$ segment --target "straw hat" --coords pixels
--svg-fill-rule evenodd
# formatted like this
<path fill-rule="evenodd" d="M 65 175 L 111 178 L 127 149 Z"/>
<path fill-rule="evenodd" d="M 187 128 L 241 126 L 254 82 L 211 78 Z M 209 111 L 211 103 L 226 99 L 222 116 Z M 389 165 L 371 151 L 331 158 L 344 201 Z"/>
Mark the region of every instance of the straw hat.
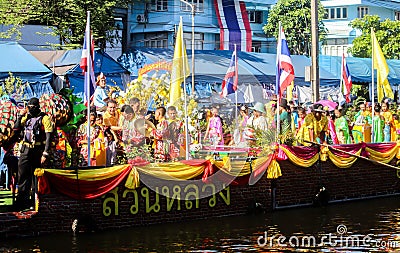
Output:
<path fill-rule="evenodd" d="M 265 105 L 259 102 L 258 102 L 252 107 L 250 108 L 252 109 L 259 112 L 266 113 L 264 106 Z"/>

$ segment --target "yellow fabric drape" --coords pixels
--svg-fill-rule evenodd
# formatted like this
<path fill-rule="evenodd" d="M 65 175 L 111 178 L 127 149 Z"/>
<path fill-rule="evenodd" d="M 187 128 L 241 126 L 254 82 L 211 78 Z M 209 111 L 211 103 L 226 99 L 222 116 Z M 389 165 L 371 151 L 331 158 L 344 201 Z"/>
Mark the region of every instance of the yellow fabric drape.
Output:
<path fill-rule="evenodd" d="M 267 178 L 270 179 L 275 179 L 281 176 L 283 176 L 282 175 L 279 163 L 274 159 L 274 161 L 273 159 L 268 167 L 267 174 Z"/>
<path fill-rule="evenodd" d="M 328 151 L 328 155 L 330 159 L 335 165 L 336 166 L 340 168 L 348 168 L 352 166 L 357 159 L 357 157 L 351 156 L 347 158 L 341 156 L 337 156 L 330 151 Z M 360 147 L 359 151 L 356 152 L 355 155 L 360 155 L 362 150 Z"/>
<path fill-rule="evenodd" d="M 219 169 L 223 171 L 227 174 L 233 176 L 244 176 L 250 174 L 251 172 L 249 163 L 243 160 L 244 161 L 231 161 L 229 157 L 224 157 L 223 156 L 222 161 L 217 161 L 210 157 L 208 160 Z"/>
<path fill-rule="evenodd" d="M 125 187 L 129 189 L 136 189 L 140 184 L 140 179 L 139 174 L 136 168 L 137 167 L 133 167 L 130 172 L 126 180 Z"/>
<path fill-rule="evenodd" d="M 290 161 L 299 166 L 304 167 L 311 167 L 314 163 L 318 161 L 319 157 L 319 153 L 318 153 L 312 158 L 308 160 L 303 159 L 296 156 L 284 147 L 285 146 L 280 146 L 280 149 L 286 154 Z"/>
<path fill-rule="evenodd" d="M 373 149 L 366 147 L 366 152 L 367 150 L 370 154 L 370 156 L 369 158 L 373 160 L 385 163 L 389 163 L 396 155 L 398 152 L 398 146 L 397 144 L 394 148 L 389 151 L 385 153 L 378 152 L 373 150 Z"/>
<path fill-rule="evenodd" d="M 98 169 L 90 169 L 78 170 L 78 178 L 81 180 L 94 181 L 98 180 L 102 180 L 117 176 L 130 166 L 129 164 L 124 164 L 126 165 L 120 165 Z M 72 179 L 77 179 L 76 170 L 69 170 L 49 169 L 45 169 L 45 171 L 50 173 Z"/>
<path fill-rule="evenodd" d="M 146 166 L 137 167 L 138 171 L 161 179 L 168 180 L 185 180 L 193 178 L 202 174 L 204 171 L 206 165 L 205 164 L 197 166 L 190 166 L 186 164 L 179 162 L 174 162 L 170 163 L 156 163 L 145 165 Z"/>

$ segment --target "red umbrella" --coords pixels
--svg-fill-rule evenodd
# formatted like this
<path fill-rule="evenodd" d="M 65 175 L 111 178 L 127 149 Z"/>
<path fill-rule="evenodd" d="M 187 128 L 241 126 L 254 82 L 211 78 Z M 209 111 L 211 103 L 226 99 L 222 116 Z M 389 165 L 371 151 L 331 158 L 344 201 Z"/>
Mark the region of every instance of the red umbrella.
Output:
<path fill-rule="evenodd" d="M 326 105 L 329 109 L 329 111 L 331 111 L 335 109 L 338 105 L 337 103 L 329 100 L 321 100 L 315 103 L 316 104 L 321 104 L 324 108 Z"/>

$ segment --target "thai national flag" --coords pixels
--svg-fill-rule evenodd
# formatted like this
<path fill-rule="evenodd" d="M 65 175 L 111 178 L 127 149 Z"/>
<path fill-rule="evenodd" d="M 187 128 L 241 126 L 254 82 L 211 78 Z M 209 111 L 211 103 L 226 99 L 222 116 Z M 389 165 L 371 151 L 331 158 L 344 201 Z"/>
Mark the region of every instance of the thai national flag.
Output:
<path fill-rule="evenodd" d="M 284 32 L 283 28 L 280 27 L 280 32 L 278 37 L 277 58 L 277 62 L 276 85 L 276 89 L 275 91 L 279 98 L 281 98 L 284 92 L 287 88 L 291 84 L 295 77 L 294 72 L 294 68 L 291 59 L 290 53 Z"/>
<path fill-rule="evenodd" d="M 251 27 L 245 2 L 238 0 L 214 0 L 214 5 L 218 22 L 220 29 L 220 50 L 233 50 L 236 45 L 238 51 L 252 52 L 252 34 Z"/>
<path fill-rule="evenodd" d="M 237 55 L 236 46 L 235 49 L 232 55 L 229 67 L 224 78 L 222 82 L 222 89 L 221 94 L 220 92 L 221 97 L 225 97 L 229 94 L 235 93 L 237 89 L 238 83 L 238 66 Z"/>
<path fill-rule="evenodd" d="M 84 89 L 84 101 L 88 101 L 88 97 L 90 102 L 91 99 L 93 94 L 96 87 L 94 71 L 94 42 L 90 32 L 90 25 L 91 24 L 87 23 L 86 28 L 83 47 L 82 52 L 80 67 L 82 69 L 84 76 L 85 74 Z M 88 59 L 90 62 L 90 80 L 86 80 L 86 73 L 88 70 Z M 90 40 L 90 43 L 91 47 L 89 51 L 87 45 L 87 44 L 87 40 Z M 88 82 L 91 82 L 92 85 L 88 85 Z M 91 87 L 90 88 L 89 92 L 87 87 Z"/>
<path fill-rule="evenodd" d="M 346 98 L 346 102 L 349 103 L 350 101 L 350 96 L 352 85 L 352 80 L 347 63 L 343 52 L 342 57 L 342 71 L 341 69 L 342 75 L 342 86 L 341 90 L 343 94 Z"/>

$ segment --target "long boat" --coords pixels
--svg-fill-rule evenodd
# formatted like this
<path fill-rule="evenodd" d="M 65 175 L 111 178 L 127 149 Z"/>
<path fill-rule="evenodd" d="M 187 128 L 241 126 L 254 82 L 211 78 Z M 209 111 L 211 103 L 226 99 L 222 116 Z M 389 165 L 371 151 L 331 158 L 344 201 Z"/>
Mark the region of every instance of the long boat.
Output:
<path fill-rule="evenodd" d="M 37 169 L 35 173 L 38 188 L 35 210 L 13 211 L 0 213 L 0 234 L 3 238 L 19 236 L 33 236 L 57 232 L 72 232 L 99 231 L 189 220 L 207 219 L 213 217 L 240 215 L 304 206 L 323 205 L 337 202 L 400 195 L 400 170 L 395 166 L 400 156 L 399 143 L 361 143 L 356 144 L 327 146 L 322 148 L 318 146 L 305 147 L 299 146 L 275 145 L 270 154 L 256 157 L 248 156 L 242 157 L 231 149 L 213 150 L 207 158 L 165 163 L 150 163 L 141 159 L 136 159 L 127 164 L 110 167 L 96 167 L 57 169 Z"/>

